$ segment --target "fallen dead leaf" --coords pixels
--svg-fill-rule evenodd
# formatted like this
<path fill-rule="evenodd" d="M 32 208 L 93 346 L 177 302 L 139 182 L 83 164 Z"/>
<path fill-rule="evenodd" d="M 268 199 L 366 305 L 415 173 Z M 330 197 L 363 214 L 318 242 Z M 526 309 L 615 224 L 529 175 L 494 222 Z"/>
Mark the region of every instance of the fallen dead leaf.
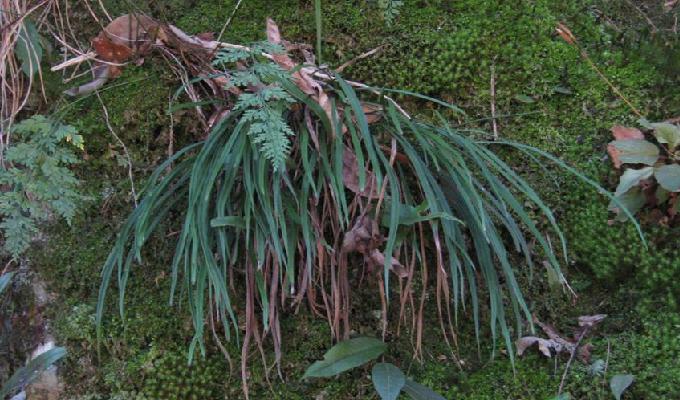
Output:
<path fill-rule="evenodd" d="M 365 197 L 377 197 L 377 186 L 374 174 L 369 170 L 366 171 L 366 180 L 364 190 L 360 190 L 359 179 L 359 165 L 355 154 L 351 148 L 345 146 L 343 153 L 343 184 L 350 190 L 355 193 Z"/>
<path fill-rule="evenodd" d="M 564 40 L 568 43 L 573 45 L 576 41 L 576 39 L 570 30 L 567 26 L 561 23 L 557 23 L 556 31 L 562 38 Z"/>
<path fill-rule="evenodd" d="M 357 252 L 364 254 L 364 259 L 368 264 L 371 269 L 377 266 L 381 266 L 385 264 L 385 255 L 378 249 L 384 241 L 384 237 L 380 234 L 378 223 L 370 217 L 363 215 L 357 219 L 351 230 L 346 233 L 343 239 L 342 247 L 342 251 L 346 253 Z M 390 261 L 391 271 L 402 278 L 408 276 L 408 271 L 396 258 L 392 257 Z"/>
<path fill-rule="evenodd" d="M 630 128 L 619 125 L 616 125 L 611 128 L 611 131 L 616 140 L 629 140 L 644 139 L 644 135 L 639 129 L 635 128 Z"/>

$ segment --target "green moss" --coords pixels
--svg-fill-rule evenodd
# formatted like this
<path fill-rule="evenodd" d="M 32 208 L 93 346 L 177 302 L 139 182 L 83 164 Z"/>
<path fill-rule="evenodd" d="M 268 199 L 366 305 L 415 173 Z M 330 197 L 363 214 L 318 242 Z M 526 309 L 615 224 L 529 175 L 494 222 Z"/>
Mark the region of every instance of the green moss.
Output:
<path fill-rule="evenodd" d="M 553 33 L 556 21 L 566 21 L 597 66 L 650 118 L 664 117 L 664 106 L 672 110 L 677 93 L 656 100 L 659 86 L 677 87 L 676 79 L 658 73 L 663 66 L 646 49 L 631 47 L 594 14 L 590 2 L 518 1 L 407 1 L 393 25 L 383 24 L 376 5 L 368 1 L 323 2 L 323 61 L 334 67 L 384 43 L 385 50 L 348 68 L 344 75 L 378 85 L 409 89 L 441 97 L 464 107 L 470 117 L 459 120 L 462 126 L 489 129 L 490 101 L 490 67 L 495 64 L 497 114 L 513 116 L 498 119 L 501 137 L 531 144 L 559 155 L 598 180 L 610 169 L 604 151 L 610 125 L 632 123 L 636 118 L 574 49 Z M 121 400 L 242 397 L 239 371 L 231 375 L 219 351 L 213 347 L 194 367 L 187 367 L 185 352 L 192 333 L 190 318 L 168 309 L 168 266 L 174 241 L 159 237 L 144 256 L 146 263 L 132 272 L 142 276 L 127 290 L 125 318 L 118 317 L 115 294 L 108 299 L 102 358 L 96 358 L 92 315 L 99 284 L 99 274 L 114 235 L 130 207 L 128 173 L 120 146 L 107 129 L 98 99 L 91 96 L 60 108 L 64 119 L 85 135 L 88 159 L 79 172 L 88 179 L 88 189 L 97 199 L 71 227 L 59 226 L 52 228 L 50 246 L 34 249 L 32 260 L 60 297 L 54 310 L 56 334 L 69 348 L 66 379 L 71 395 Z M 676 298 L 680 256 L 671 241 L 678 232 L 648 228 L 649 251 L 639 242 L 631 224 L 608 226 L 606 204 L 564 175 L 542 176 L 536 164 L 514 161 L 555 208 L 562 226 L 566 229 L 575 263 L 564 269 L 579 297 L 577 305 L 558 289 L 553 289 L 539 269 L 519 275 L 535 314 L 561 328 L 570 326 L 579 314 L 605 312 L 611 315 L 596 337 L 594 358 L 606 359 L 607 339 L 611 341 L 610 373 L 632 373 L 637 376 L 629 398 L 676 398 L 679 372 L 672 362 L 678 356 Z M 554 362 L 533 353 L 515 362 L 515 371 L 499 347 L 494 362 L 487 359 L 491 345 L 482 339 L 482 359 L 478 358 L 474 330 L 467 314 L 460 312 L 459 352 L 466 365 L 461 372 L 449 358 L 436 318 L 425 320 L 424 363 L 411 362 L 413 347 L 408 326 L 390 344 L 388 360 L 400 365 L 410 376 L 452 398 L 472 399 L 521 398 L 547 399 L 556 393 L 565 359 L 561 357 L 556 371 Z M 148 57 L 144 66 L 129 66 L 101 92 L 112 127 L 130 149 L 138 187 L 151 167 L 164 158 L 167 147 L 168 99 L 179 85 L 163 62 Z M 325 321 L 302 313 L 282 316 L 282 383 L 271 371 L 272 388 L 265 382 L 265 369 L 254 352 L 249 359 L 251 398 L 295 399 L 322 398 L 376 398 L 369 379 L 370 367 L 356 369 L 337 378 L 300 382 L 304 370 L 331 346 L 330 331 Z M 244 0 L 223 38 L 240 43 L 264 39 L 265 17 L 275 18 L 285 38 L 295 42 L 315 43 L 313 2 Z M 191 33 L 219 32 L 235 6 L 236 0 L 174 0 L 167 2 L 105 2 L 113 16 L 137 8 L 170 21 Z M 371 314 L 379 305 L 372 287 L 356 293 L 353 325 L 361 335 L 380 335 L 380 324 Z M 611 399 L 600 378 L 589 376 L 586 365 L 574 364 L 566 389 L 576 398 Z M 183 118 L 176 114 L 175 148 L 203 134 L 188 111 Z M 64 88 L 59 74 L 45 72 L 49 98 L 58 98 Z M 240 349 L 232 342 L 227 346 L 238 371 Z M 269 339 L 264 344 L 268 364 L 272 364 L 274 355 Z M 430 295 L 427 316 L 438 315 Z M 532 96 L 532 104 L 515 100 L 516 95 Z M 96 34 L 97 27 L 83 27 L 83 35 Z M 657 318 L 650 318 L 659 307 L 667 311 Z M 429 110 L 413 107 L 427 116 Z M 517 154 L 503 153 L 512 160 Z"/>

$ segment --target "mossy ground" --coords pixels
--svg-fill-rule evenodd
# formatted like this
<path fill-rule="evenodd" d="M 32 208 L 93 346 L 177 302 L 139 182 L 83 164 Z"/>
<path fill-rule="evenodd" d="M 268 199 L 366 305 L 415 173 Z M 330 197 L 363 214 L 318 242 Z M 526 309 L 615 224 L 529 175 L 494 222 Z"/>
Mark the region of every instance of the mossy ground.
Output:
<path fill-rule="evenodd" d="M 622 0 L 610 2 L 565 1 L 424 0 L 406 2 L 394 24 L 386 25 L 374 3 L 367 1 L 324 2 L 324 61 L 333 67 L 379 45 L 387 45 L 383 51 L 346 69 L 346 76 L 381 86 L 403 88 L 446 99 L 466 109 L 467 116 L 447 115 L 462 126 L 490 131 L 490 76 L 494 67 L 499 134 L 503 138 L 527 143 L 554 153 L 607 185 L 609 165 L 604 150 L 612 124 L 632 124 L 637 118 L 570 45 L 553 32 L 557 21 L 567 23 L 595 64 L 651 120 L 670 117 L 680 109 L 677 73 L 677 36 L 661 44 L 646 34 L 646 22 Z M 31 255 L 33 266 L 51 282 L 51 289 L 59 296 L 52 311 L 59 340 L 70 349 L 64 372 L 68 395 L 75 399 L 143 399 L 240 398 L 241 390 L 237 370 L 232 374 L 218 349 L 210 348 L 206 359 L 189 368 L 184 362 L 192 327 L 188 314 L 167 307 L 169 280 L 166 274 L 174 240 L 156 238 L 126 295 L 126 317 L 116 317 L 117 303 L 112 295 L 101 350 L 97 352 L 93 320 L 100 270 L 116 232 L 130 206 L 130 188 L 123 151 L 104 123 L 100 101 L 90 96 L 60 109 L 62 117 L 85 135 L 87 160 L 80 168 L 93 200 L 72 227 L 54 226 L 48 246 L 37 246 Z M 520 273 L 525 291 L 537 316 L 568 333 L 578 315 L 604 312 L 610 316 L 592 338 L 594 359 L 608 360 L 607 374 L 632 373 L 637 379 L 625 398 L 663 399 L 680 397 L 680 317 L 678 310 L 680 259 L 676 229 L 645 226 L 649 248 L 643 247 L 630 224 L 609 226 L 605 201 L 549 167 L 547 173 L 513 152 L 503 154 L 537 186 L 555 209 L 571 244 L 572 263 L 563 268 L 579 296 L 575 300 L 551 286 L 540 271 Z M 479 358 L 472 323 L 461 314 L 459 353 L 465 365 L 457 368 L 443 342 L 434 309 L 427 323 L 422 363 L 413 360 L 409 333 L 391 339 L 387 359 L 399 365 L 414 379 L 456 399 L 546 399 L 555 395 L 566 359 L 548 360 L 532 352 L 512 365 L 501 346 L 490 362 L 491 343 L 483 339 Z M 166 152 L 169 132 L 168 99 L 178 86 L 161 62 L 149 58 L 143 67 L 130 67 L 101 94 L 113 128 L 129 148 L 138 185 Z M 330 380 L 300 382 L 303 370 L 331 345 L 327 324 L 302 313 L 283 316 L 284 349 L 281 380 L 272 372 L 269 386 L 257 353 L 252 354 L 250 377 L 252 398 L 305 399 L 374 398 L 367 369 L 360 368 Z M 225 35 L 226 41 L 245 42 L 263 39 L 264 20 L 268 15 L 276 20 L 287 39 L 314 44 L 313 1 L 244 1 Z M 172 22 L 191 33 L 220 30 L 236 2 L 227 0 L 173 0 L 161 7 L 155 2 L 107 2 L 113 15 L 139 8 Z M 586 365 L 573 364 L 565 389 L 578 399 L 611 399 L 603 377 L 589 373 Z M 363 334 L 379 332 L 379 322 L 371 316 L 379 301 L 370 289 L 356 295 L 356 329 Z M 189 114 L 175 122 L 176 147 L 194 140 L 200 133 Z M 63 89 L 59 76 L 47 74 L 46 85 L 52 99 Z M 229 348 L 238 371 L 238 348 L 232 344 Z M 432 112 L 418 107 L 424 118 Z"/>

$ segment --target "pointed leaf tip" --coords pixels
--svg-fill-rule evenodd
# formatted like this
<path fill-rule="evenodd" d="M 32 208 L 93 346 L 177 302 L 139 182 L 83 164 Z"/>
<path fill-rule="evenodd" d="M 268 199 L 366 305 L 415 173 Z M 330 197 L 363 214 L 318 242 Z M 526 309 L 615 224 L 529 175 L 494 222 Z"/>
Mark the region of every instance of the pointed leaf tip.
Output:
<path fill-rule="evenodd" d="M 375 388 L 382 400 L 396 400 L 405 384 L 405 378 L 403 372 L 396 366 L 390 363 L 377 363 L 372 370 L 372 380 Z"/>

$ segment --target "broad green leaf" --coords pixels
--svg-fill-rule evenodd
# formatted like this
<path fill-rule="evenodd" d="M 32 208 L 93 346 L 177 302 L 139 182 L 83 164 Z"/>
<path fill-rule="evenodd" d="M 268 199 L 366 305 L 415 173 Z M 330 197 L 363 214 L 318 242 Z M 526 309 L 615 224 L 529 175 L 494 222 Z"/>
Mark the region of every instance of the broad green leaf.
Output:
<path fill-rule="evenodd" d="M 610 143 L 617 151 L 619 160 L 623 163 L 643 164 L 652 165 L 656 162 L 659 156 L 659 148 L 655 145 L 645 140 L 616 140 Z"/>
<path fill-rule="evenodd" d="M 609 205 L 608 209 L 617 213 L 616 220 L 622 222 L 627 219 L 626 214 L 620 211 L 620 206 L 624 206 L 630 214 L 636 214 L 644 205 L 646 200 L 644 195 L 639 187 L 635 187 L 622 195 L 615 198 L 620 202 L 620 205 L 613 201 Z"/>
<path fill-rule="evenodd" d="M 680 127 L 669 123 L 652 123 L 651 125 L 654 129 L 654 134 L 656 137 L 658 142 L 661 143 L 667 144 L 671 150 L 675 149 L 680 143 Z"/>
<path fill-rule="evenodd" d="M 14 272 L 10 272 L 4 274 L 0 276 L 0 294 L 4 293 L 3 292 L 9 284 L 14 274 Z"/>
<path fill-rule="evenodd" d="M 615 196 L 620 197 L 633 187 L 638 186 L 641 181 L 650 177 L 654 174 L 654 167 L 645 167 L 638 170 L 629 168 L 625 170 L 624 174 L 621 176 L 619 184 L 616 189 Z"/>
<path fill-rule="evenodd" d="M 656 168 L 654 172 L 655 177 L 660 186 L 670 192 L 680 192 L 680 165 L 676 164 L 669 164 Z"/>
<path fill-rule="evenodd" d="M 516 100 L 523 103 L 534 103 L 535 101 L 535 99 L 527 95 L 521 94 L 514 96 L 515 100 Z"/>
<path fill-rule="evenodd" d="M 396 400 L 405 384 L 405 378 L 403 372 L 396 366 L 390 363 L 377 363 L 372 370 L 372 380 L 375 388 L 382 400 Z"/>
<path fill-rule="evenodd" d="M 634 377 L 633 375 L 616 375 L 611 378 L 610 383 L 610 387 L 613 394 L 617 400 L 620 400 L 623 393 L 629 386 L 633 383 Z"/>
<path fill-rule="evenodd" d="M 7 382 L 5 382 L 0 390 L 0 399 L 2 399 L 35 380 L 43 372 L 66 354 L 66 350 L 61 347 L 55 347 L 41 354 L 37 357 L 33 359 L 25 366 L 16 371 Z"/>
<path fill-rule="evenodd" d="M 444 397 L 425 386 L 413 381 L 409 379 L 406 379 L 403 389 L 403 391 L 409 395 L 413 400 L 445 400 Z"/>
<path fill-rule="evenodd" d="M 360 337 L 343 341 L 338 343 L 325 353 L 323 360 L 317 361 L 308 368 L 303 377 L 303 379 L 311 377 L 330 377 L 364 364 L 382 354 L 386 349 L 386 344 L 376 338 Z"/>
<path fill-rule="evenodd" d="M 21 66 L 22 70 L 27 76 L 32 77 L 38 69 L 43 55 L 43 50 L 40 39 L 40 36 L 34 24 L 29 20 L 25 20 L 19 31 L 18 37 L 16 42 L 15 53 L 22 64 Z"/>
<path fill-rule="evenodd" d="M 548 400 L 570 400 L 571 398 L 570 394 L 568 393 L 563 393 L 559 395 L 551 398 Z"/>

